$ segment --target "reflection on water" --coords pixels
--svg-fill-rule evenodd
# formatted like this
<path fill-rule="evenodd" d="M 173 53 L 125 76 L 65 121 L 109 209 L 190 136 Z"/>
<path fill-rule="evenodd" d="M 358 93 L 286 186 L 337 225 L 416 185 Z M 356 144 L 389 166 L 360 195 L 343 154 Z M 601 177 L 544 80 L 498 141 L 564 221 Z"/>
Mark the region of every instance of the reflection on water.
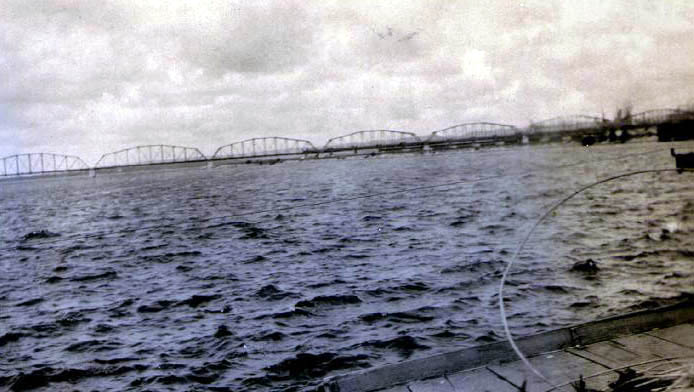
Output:
<path fill-rule="evenodd" d="M 272 166 L 240 166 L 115 174 L 106 176 L 0 182 L 0 233 L 4 246 L 0 254 L 0 386 L 51 390 L 61 385 L 87 390 L 226 388 L 240 390 L 312 387 L 326 376 L 502 339 L 496 292 L 503 267 L 530 226 L 554 202 L 579 187 L 618 172 L 674 166 L 667 143 L 638 143 L 586 148 L 574 146 L 519 147 L 418 156 L 296 162 Z M 533 235 L 506 282 L 507 310 L 513 333 L 528 334 L 594 318 L 669 302 L 694 286 L 694 183 L 691 174 L 665 173 L 636 175 L 590 189 L 559 208 Z M 575 262 L 596 261 L 598 272 L 569 271 Z M 412 188 L 421 189 L 375 197 L 357 197 Z M 692 143 L 677 143 L 678 149 L 692 148 Z M 426 186 L 466 181 L 436 188 Z"/>

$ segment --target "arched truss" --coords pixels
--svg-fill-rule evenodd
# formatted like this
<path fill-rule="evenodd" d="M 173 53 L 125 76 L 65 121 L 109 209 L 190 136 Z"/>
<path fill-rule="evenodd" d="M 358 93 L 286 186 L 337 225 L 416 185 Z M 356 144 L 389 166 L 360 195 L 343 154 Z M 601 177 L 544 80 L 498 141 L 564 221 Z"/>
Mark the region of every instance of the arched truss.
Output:
<path fill-rule="evenodd" d="M 324 150 L 328 150 L 346 148 L 354 148 L 375 147 L 390 146 L 411 143 L 417 143 L 421 142 L 420 138 L 415 134 L 410 132 L 406 132 L 389 130 L 368 130 L 364 131 L 359 131 L 330 139 L 324 147 Z"/>
<path fill-rule="evenodd" d="M 114 152 L 108 153 L 103 155 L 96 164 L 95 168 L 126 166 L 151 164 L 183 162 L 206 160 L 206 157 L 196 148 L 167 145 L 143 145 L 129 148 Z"/>
<path fill-rule="evenodd" d="M 694 119 L 694 112 L 678 109 L 654 109 L 634 114 L 633 114 L 623 121 L 628 124 L 636 126 L 645 126 L 656 125 L 662 123 Z"/>
<path fill-rule="evenodd" d="M 280 137 L 264 137 L 262 138 L 254 138 L 222 146 L 217 149 L 212 158 L 215 159 L 272 156 L 292 154 L 299 154 L 317 150 L 311 142 L 305 140 Z"/>
<path fill-rule="evenodd" d="M 517 134 L 520 131 L 515 126 L 485 122 L 470 123 L 460 124 L 433 132 L 426 142 L 470 140 L 475 139 L 491 137 L 505 137 Z"/>
<path fill-rule="evenodd" d="M 595 116 L 579 115 L 575 115 L 571 116 L 564 116 L 556 117 L 531 124 L 529 129 L 534 132 L 549 132 L 574 131 L 586 129 L 599 128 L 606 125 L 606 120 Z"/>
<path fill-rule="evenodd" d="M 4 176 L 32 175 L 37 174 L 64 172 L 79 170 L 86 170 L 90 168 L 82 159 L 76 156 L 48 153 L 30 153 L 24 154 L 14 155 L 2 158 L 2 162 L 0 168 L 0 173 Z"/>

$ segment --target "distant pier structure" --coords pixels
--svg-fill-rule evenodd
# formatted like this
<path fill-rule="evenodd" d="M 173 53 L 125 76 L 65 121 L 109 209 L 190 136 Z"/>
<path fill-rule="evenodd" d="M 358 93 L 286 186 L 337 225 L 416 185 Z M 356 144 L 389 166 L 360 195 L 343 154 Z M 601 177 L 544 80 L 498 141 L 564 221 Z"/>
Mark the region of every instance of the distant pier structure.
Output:
<path fill-rule="evenodd" d="M 630 117 L 624 127 L 631 128 L 650 128 L 655 127 L 657 136 L 659 141 L 674 141 L 689 140 L 694 138 L 694 112 L 677 109 L 657 109 L 655 110 L 650 110 L 635 114 Z"/>
<path fill-rule="evenodd" d="M 680 109 L 655 109 L 633 114 L 627 113 L 617 118 L 610 120 L 596 116 L 580 115 L 556 117 L 546 120 L 533 123 L 524 131 L 531 143 L 553 142 L 574 140 L 586 144 L 605 141 L 619 141 L 623 142 L 635 136 L 657 135 L 659 141 L 666 141 L 689 140 L 694 138 L 694 112 Z"/>
<path fill-rule="evenodd" d="M 28 153 L 9 156 L 2 158 L 2 162 L 0 168 L 0 174 L 4 177 L 33 176 L 39 175 L 81 172 L 85 172 L 89 170 L 89 166 L 80 158 L 76 156 L 50 153 Z"/>

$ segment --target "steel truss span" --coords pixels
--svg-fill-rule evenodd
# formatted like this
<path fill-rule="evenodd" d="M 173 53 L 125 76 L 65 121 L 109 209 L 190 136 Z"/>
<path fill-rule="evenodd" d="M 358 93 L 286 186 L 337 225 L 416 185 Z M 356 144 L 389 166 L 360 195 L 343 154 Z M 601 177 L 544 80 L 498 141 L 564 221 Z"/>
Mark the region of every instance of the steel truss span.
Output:
<path fill-rule="evenodd" d="M 108 153 L 103 155 L 96 164 L 94 168 L 100 168 L 126 166 L 132 166 L 152 164 L 203 161 L 208 159 L 196 148 L 168 145 L 143 145 L 129 148 L 114 152 Z"/>
<path fill-rule="evenodd" d="M 426 142 L 448 142 L 498 137 L 500 138 L 513 136 L 518 134 L 520 130 L 514 126 L 509 125 L 485 122 L 470 123 L 460 124 L 433 132 Z"/>
<path fill-rule="evenodd" d="M 324 147 L 324 150 L 359 148 L 395 146 L 399 145 L 415 143 L 421 143 L 421 140 L 415 133 L 390 130 L 367 130 L 365 131 L 360 131 L 330 139 Z"/>
<path fill-rule="evenodd" d="M 643 126 L 647 127 L 664 123 L 669 123 L 690 120 L 694 120 L 694 112 L 677 109 L 656 109 L 652 110 L 649 110 L 631 115 L 622 121 L 623 125 L 639 126 Z"/>
<path fill-rule="evenodd" d="M 529 127 L 530 133 L 539 132 L 549 132 L 572 131 L 600 128 L 609 125 L 609 121 L 600 117 L 584 115 L 575 115 L 571 116 L 564 116 L 556 117 L 531 124 Z"/>
<path fill-rule="evenodd" d="M 212 158 L 213 159 L 228 159 L 233 158 L 273 156 L 308 153 L 317 150 L 310 141 L 283 137 L 264 137 L 262 138 L 254 138 L 222 146 L 217 149 Z"/>
<path fill-rule="evenodd" d="M 0 168 L 0 174 L 4 176 L 34 175 L 84 170 L 88 170 L 89 166 L 80 158 L 76 156 L 48 153 L 29 153 L 14 155 L 2 158 L 2 162 Z"/>

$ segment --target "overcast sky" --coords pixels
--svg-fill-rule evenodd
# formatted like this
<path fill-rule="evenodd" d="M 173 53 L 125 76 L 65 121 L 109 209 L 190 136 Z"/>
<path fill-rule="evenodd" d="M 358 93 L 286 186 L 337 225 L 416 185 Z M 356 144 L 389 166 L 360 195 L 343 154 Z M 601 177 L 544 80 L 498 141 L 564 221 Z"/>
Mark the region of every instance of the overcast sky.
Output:
<path fill-rule="evenodd" d="M 171 144 L 197 147 L 210 156 L 218 146 L 253 137 L 274 136 L 305 138 L 320 146 L 330 137 L 366 129 L 395 129 L 423 134 L 463 122 L 488 121 L 524 126 L 529 122 L 566 114 L 613 115 L 618 107 L 631 104 L 635 111 L 694 103 L 694 1 L 490 1 L 355 1 L 186 1 L 0 0 L 0 157 L 24 152 L 53 152 L 79 155 L 93 165 L 103 153 L 142 144 Z"/>

